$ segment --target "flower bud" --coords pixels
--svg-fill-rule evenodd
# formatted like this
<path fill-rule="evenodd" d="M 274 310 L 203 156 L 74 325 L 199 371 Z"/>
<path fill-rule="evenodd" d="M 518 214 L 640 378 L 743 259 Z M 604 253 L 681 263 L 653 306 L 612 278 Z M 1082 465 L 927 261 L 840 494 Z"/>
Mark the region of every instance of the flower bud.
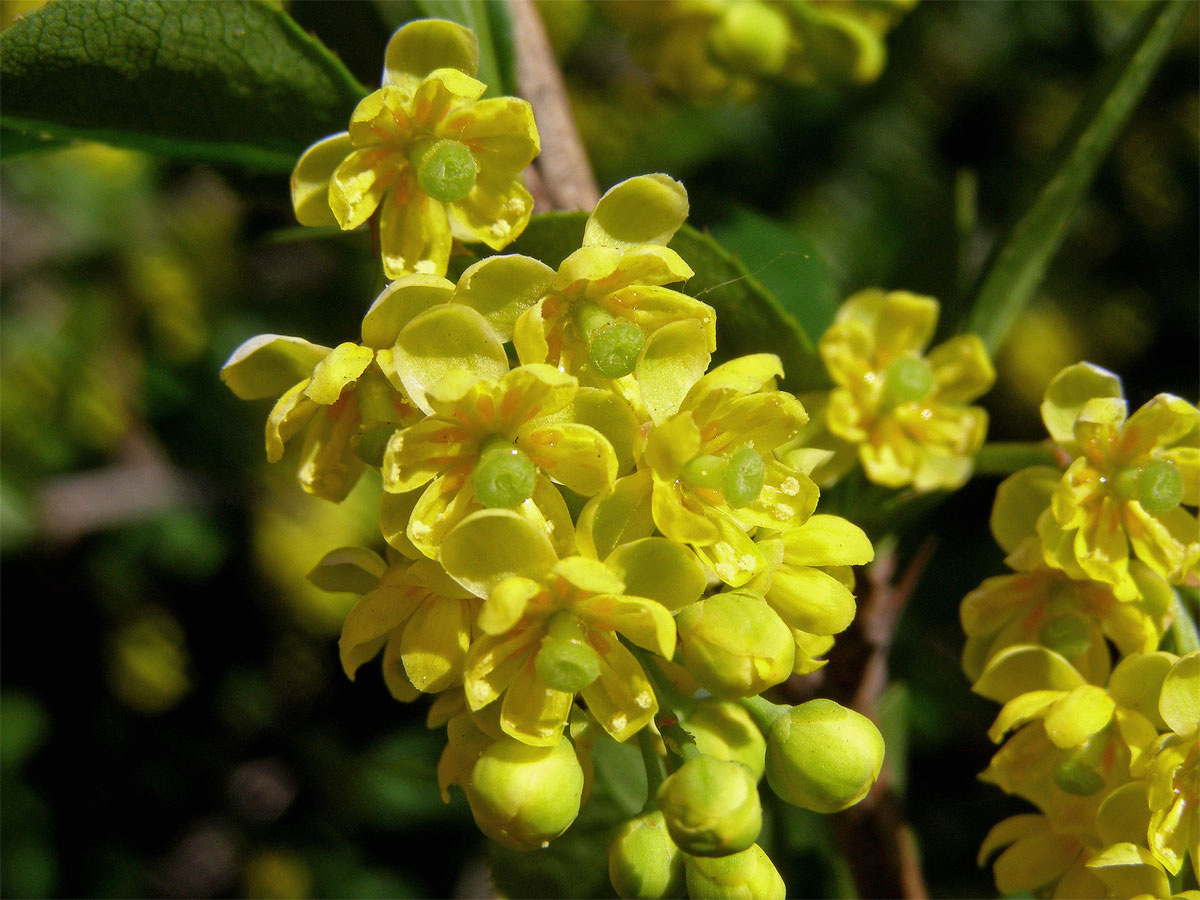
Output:
<path fill-rule="evenodd" d="M 865 796 L 879 775 L 884 755 L 883 739 L 875 725 L 864 716 L 827 699 L 816 699 L 790 709 L 773 723 L 767 740 L 766 761 L 766 776 L 771 789 L 785 802 L 822 813 L 837 812 L 855 804 Z"/>
<path fill-rule="evenodd" d="M 786 62 L 790 37 L 790 29 L 786 20 L 780 12 L 764 3 L 744 2 L 728 5 L 723 16 L 713 27 L 709 37 L 709 48 L 715 58 L 732 71 L 750 76 L 775 76 L 782 71 Z"/>
<path fill-rule="evenodd" d="M 727 856 L 714 858 L 695 856 L 685 859 L 685 872 L 688 895 L 694 900 L 728 900 L 734 898 L 749 900 L 783 900 L 786 895 L 785 883 L 768 856 L 757 844 L 752 844 L 747 850 Z"/>
<path fill-rule="evenodd" d="M 682 663 L 705 689 L 718 697 L 733 698 L 753 696 L 791 676 L 794 660 L 795 642 L 787 626 L 759 595 L 746 591 L 733 591 L 713 595 L 689 605 L 676 615 Z"/>
<path fill-rule="evenodd" d="M 571 742 L 564 738 L 554 747 L 534 747 L 506 737 L 497 741 L 481 754 L 472 771 L 467 796 L 476 823 L 485 834 L 504 845 L 519 850 L 529 850 L 544 846 L 567 829 L 575 819 L 579 811 L 584 781 L 583 771 Z"/>
<path fill-rule="evenodd" d="M 721 856 L 747 849 L 757 838 L 762 825 L 762 811 L 755 778 L 748 768 L 740 763 L 700 755 L 688 760 L 660 786 L 657 796 L 671 838 L 685 853 L 703 856 Z"/>
<path fill-rule="evenodd" d="M 609 847 L 609 878 L 618 895 L 623 898 L 665 898 L 682 896 L 684 889 L 684 855 L 670 838 L 662 811 L 656 810 L 626 821 L 619 827 Z"/>
<path fill-rule="evenodd" d="M 736 702 L 707 697 L 698 701 L 695 711 L 690 714 L 683 723 L 687 731 L 692 734 L 701 753 L 721 759 L 739 762 L 747 766 L 757 780 L 762 778 L 764 770 L 766 739 L 747 711 Z"/>

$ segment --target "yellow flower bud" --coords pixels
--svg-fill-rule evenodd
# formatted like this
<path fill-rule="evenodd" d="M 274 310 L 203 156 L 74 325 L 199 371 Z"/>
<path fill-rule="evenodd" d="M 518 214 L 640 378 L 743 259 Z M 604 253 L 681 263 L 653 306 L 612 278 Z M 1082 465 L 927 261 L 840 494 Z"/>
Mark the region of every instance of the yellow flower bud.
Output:
<path fill-rule="evenodd" d="M 690 605 L 676 615 L 682 662 L 705 689 L 718 697 L 735 698 L 756 695 L 769 687 L 782 682 L 792 673 L 796 642 L 787 626 L 759 595 L 746 591 L 733 591 L 713 595 Z"/>
<path fill-rule="evenodd" d="M 884 757 L 884 743 L 879 731 L 869 719 L 828 699 L 819 698 L 793 708 L 773 722 L 767 741 L 766 760 L 766 777 L 771 788 L 780 798 L 791 804 L 823 813 L 837 812 L 857 803 L 865 796 L 878 777 Z"/>
<path fill-rule="evenodd" d="M 529 850 L 543 847 L 566 830 L 576 818 L 580 807 L 585 777 L 572 744 L 564 737 L 555 747 L 534 747 L 506 737 L 497 741 L 481 754 L 473 769 L 466 793 L 475 821 L 484 833 L 501 844 L 520 850 Z"/>
<path fill-rule="evenodd" d="M 688 854 L 703 856 L 721 856 L 746 850 L 757 839 L 762 823 L 762 811 L 754 776 L 744 764 L 701 755 L 688 760 L 660 786 L 657 796 L 670 835 L 677 845 Z"/>
<path fill-rule="evenodd" d="M 613 887 L 621 898 L 662 898 L 683 896 L 684 888 L 684 855 L 669 835 L 662 811 L 655 810 L 624 822 L 618 829 L 609 848 L 609 874 Z"/>

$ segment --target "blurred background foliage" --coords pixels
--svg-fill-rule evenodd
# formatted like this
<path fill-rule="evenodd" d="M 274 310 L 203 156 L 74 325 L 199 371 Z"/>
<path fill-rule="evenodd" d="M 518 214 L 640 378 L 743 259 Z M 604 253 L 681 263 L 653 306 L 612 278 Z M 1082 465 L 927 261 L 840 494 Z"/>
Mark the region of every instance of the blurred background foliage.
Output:
<path fill-rule="evenodd" d="M 434 773 L 442 736 L 423 729 L 424 705 L 398 706 L 373 672 L 351 685 L 337 666 L 336 635 L 353 597 L 320 593 L 303 576 L 332 547 L 376 541 L 374 486 L 367 479 L 342 507 L 300 494 L 287 463 L 267 468 L 259 442 L 266 408 L 238 403 L 216 379 L 221 362 L 248 335 L 275 331 L 329 344 L 352 338 L 377 286 L 367 234 L 310 237 L 294 228 L 285 178 L 171 162 L 91 144 L 6 160 L 0 172 L 0 544 L 5 589 L 0 704 L 0 892 L 5 896 L 483 897 L 485 847 L 459 794 L 443 806 Z M 943 300 L 943 332 L 955 328 L 992 244 L 1024 206 L 1083 91 L 1142 5 L 1136 2 L 924 2 L 891 33 L 886 71 L 867 88 L 774 86 L 744 105 L 691 106 L 656 87 L 599 3 L 552 0 L 541 4 L 602 189 L 630 175 L 665 170 L 688 186 L 694 227 L 709 231 L 812 328 L 852 291 L 871 285 L 928 293 Z M 1047 379 L 1066 363 L 1085 358 L 1122 374 L 1132 406 L 1163 390 L 1197 398 L 1198 188 L 1197 10 L 1099 173 L 1039 294 L 1000 350 L 998 387 L 985 399 L 997 441 L 1041 438 L 1036 407 Z M 974 780 L 992 752 L 985 734 L 995 707 L 971 695 L 960 670 L 959 598 L 1002 565 L 985 523 L 996 479 L 979 478 L 946 502 L 913 544 L 932 538 L 937 549 L 895 637 L 885 731 L 934 897 L 994 896 L 994 886 L 973 856 L 988 827 L 1021 806 Z M 372 85 L 389 31 L 417 11 L 412 3 L 293 2 L 289 12 L 335 51 L 361 81 Z M 776 809 L 772 853 L 796 896 L 846 895 L 851 889 L 823 818 Z M 579 883 L 580 863 L 601 850 L 598 807 L 557 844 L 558 855 L 509 860 L 509 876 L 532 892 L 535 872 L 550 892 L 609 888 Z M 4 25 L 32 4 L 3 2 Z"/>

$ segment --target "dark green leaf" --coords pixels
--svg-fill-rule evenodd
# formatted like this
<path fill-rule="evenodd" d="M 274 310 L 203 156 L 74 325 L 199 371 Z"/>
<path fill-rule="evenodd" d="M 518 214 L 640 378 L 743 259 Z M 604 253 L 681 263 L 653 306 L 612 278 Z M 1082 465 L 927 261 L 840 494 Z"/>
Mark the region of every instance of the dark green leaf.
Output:
<path fill-rule="evenodd" d="M 345 129 L 352 109 L 366 91 L 321 43 L 303 32 L 286 13 L 259 0 L 195 0 L 185 3 L 162 0 L 93 0 L 83 3 L 56 0 L 22 18 L 0 35 L 0 122 L 23 133 L 44 133 L 53 137 L 91 139 L 167 155 L 239 164 L 269 170 L 288 171 L 306 146 L 321 137 Z"/>
<path fill-rule="evenodd" d="M 832 322 L 839 301 L 838 292 L 822 256 L 812 243 L 774 220 L 747 208 L 738 208 L 727 218 L 711 229 L 712 236 L 742 262 L 780 302 L 786 311 L 795 317 L 811 342 L 815 343 Z"/>
<path fill-rule="evenodd" d="M 711 237 L 684 225 L 668 245 L 685 259 L 696 273 L 685 286 L 686 293 L 711 305 L 717 312 L 717 350 L 714 363 L 747 354 L 768 352 L 777 354 L 782 361 L 785 373 L 784 385 L 794 390 L 815 388 L 827 382 L 822 365 L 812 343 L 797 322 L 771 293 L 733 257 Z"/>
<path fill-rule="evenodd" d="M 13 130 L 9 128 L 0 127 L 0 159 L 6 160 L 64 146 L 64 142 L 43 134 L 30 132 L 26 133 Z"/>
<path fill-rule="evenodd" d="M 1184 15 L 1195 6 L 1194 0 L 1161 0 L 1145 10 L 1122 47 L 1095 82 L 1082 103 L 1057 150 L 1047 178 L 1027 212 L 1016 223 L 985 269 L 966 328 L 980 335 L 993 353 L 1034 293 L 1064 237 L 1071 218 L 1100 165 L 1160 64 Z"/>

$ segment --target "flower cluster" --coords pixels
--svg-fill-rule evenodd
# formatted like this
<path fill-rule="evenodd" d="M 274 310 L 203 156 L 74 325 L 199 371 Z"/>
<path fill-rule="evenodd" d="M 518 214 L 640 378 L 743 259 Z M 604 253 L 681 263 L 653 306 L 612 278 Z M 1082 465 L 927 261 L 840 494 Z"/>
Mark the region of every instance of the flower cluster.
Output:
<path fill-rule="evenodd" d="M 1177 638 L 1178 655 L 1159 649 L 1169 626 L 1186 635 L 1189 624 L 1171 585 L 1197 585 L 1200 532 L 1194 511 L 1200 492 L 1200 410 L 1177 397 L 1161 393 L 1128 417 L 1118 377 L 1082 362 L 1060 372 L 1049 385 L 1040 411 L 1065 469 L 1043 466 L 1021 470 L 999 485 L 991 527 L 1015 574 L 989 578 L 962 601 L 962 624 L 968 636 L 962 664 L 978 693 L 1004 705 L 989 735 L 1002 744 L 982 778 L 1034 804 L 1040 812 L 1006 818 L 992 829 L 980 852 L 981 863 L 1003 847 L 993 866 L 998 889 L 1004 893 L 1035 890 L 1059 897 L 1170 896 L 1168 877 L 1180 873 L 1187 855 L 1200 860 L 1198 739 L 1200 735 L 1200 652 Z"/>
<path fill-rule="evenodd" d="M 697 100 L 744 99 L 753 94 L 763 80 L 777 79 L 795 83 L 864 84 L 876 80 L 884 68 L 887 54 L 883 38 L 917 0 L 793 0 L 787 3 L 776 0 L 649 0 L 632 3 L 617 1 L 604 6 L 614 21 L 629 32 L 634 56 L 671 92 Z"/>
<path fill-rule="evenodd" d="M 267 422 L 267 457 L 279 461 L 290 438 L 304 432 L 297 472 L 306 491 L 339 502 L 368 467 L 381 477 L 380 525 L 386 556 L 358 546 L 334 549 L 309 576 L 321 588 L 362 594 L 344 623 L 339 648 L 347 676 L 381 653 L 384 683 L 401 702 L 431 695 L 429 726 L 446 728 L 447 744 L 437 770 L 443 792 L 461 786 L 482 831 L 510 848 L 540 848 L 571 825 L 589 788 L 590 749 L 597 739 L 638 740 L 655 763 L 645 815 L 626 824 L 612 847 L 612 879 L 623 896 L 645 896 L 639 880 L 660 876 L 698 896 L 747 890 L 756 896 L 783 896 L 783 883 L 757 841 L 762 821 L 757 782 L 763 777 L 787 801 L 829 813 L 863 798 L 882 766 L 883 743 L 870 721 L 829 701 L 779 708 L 757 696 L 795 673 L 812 671 L 856 611 L 848 567 L 871 561 L 873 549 L 864 532 L 842 518 L 815 513 L 819 491 L 807 472 L 787 465 L 778 454 L 808 420 L 801 402 L 774 386 L 783 369 L 773 355 L 744 356 L 709 369 L 716 338 L 714 310 L 673 287 L 692 276 L 690 266 L 667 245 L 689 211 L 684 187 L 663 174 L 633 178 L 608 190 L 587 220 L 582 245 L 555 269 L 517 254 L 484 257 L 453 282 L 444 277 L 445 248 L 410 253 L 404 235 L 435 232 L 433 214 L 469 223 L 478 210 L 499 208 L 485 194 L 529 160 L 531 125 L 499 114 L 513 103 L 465 105 L 482 91 L 468 76 L 473 45 L 448 23 L 422 22 L 401 28 L 389 46 L 384 89 L 361 103 L 349 131 L 309 149 L 297 169 L 297 210 L 303 222 L 314 208 L 352 226 L 381 208 L 385 269 L 394 277 L 363 316 L 360 341 L 329 348 L 279 334 L 254 337 L 233 352 L 221 377 L 243 399 L 279 397 Z M 424 152 L 393 148 L 410 126 L 436 140 L 463 140 L 481 169 L 472 192 L 451 199 L 426 185 Z M 499 176 L 484 175 L 489 143 L 501 148 Z M 348 150 L 326 186 L 313 173 Z M 519 217 L 496 220 L 505 239 L 524 224 Z"/>

